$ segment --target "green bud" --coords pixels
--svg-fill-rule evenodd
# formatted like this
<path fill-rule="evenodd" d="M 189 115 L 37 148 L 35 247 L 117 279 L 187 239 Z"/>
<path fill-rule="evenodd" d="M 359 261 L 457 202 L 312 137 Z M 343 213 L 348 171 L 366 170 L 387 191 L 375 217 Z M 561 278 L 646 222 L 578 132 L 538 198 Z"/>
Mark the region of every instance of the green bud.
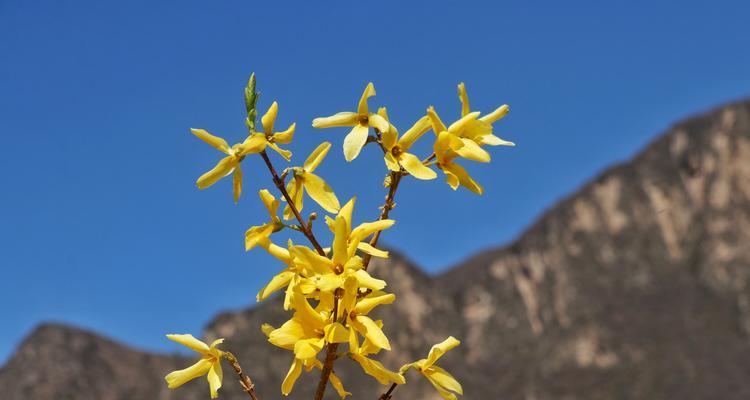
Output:
<path fill-rule="evenodd" d="M 250 131 L 255 131 L 256 123 L 257 111 L 256 107 L 257 101 L 259 94 L 256 90 L 256 80 L 255 75 L 253 72 L 250 77 L 247 85 L 244 91 L 244 95 L 247 114 L 246 125 Z"/>

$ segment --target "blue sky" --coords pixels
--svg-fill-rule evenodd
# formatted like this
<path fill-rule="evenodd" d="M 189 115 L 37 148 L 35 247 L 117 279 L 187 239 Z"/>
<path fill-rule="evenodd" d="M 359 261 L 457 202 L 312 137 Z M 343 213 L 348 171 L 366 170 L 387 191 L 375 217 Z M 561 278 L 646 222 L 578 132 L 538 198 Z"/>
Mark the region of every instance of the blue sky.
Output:
<path fill-rule="evenodd" d="M 355 219 L 374 219 L 385 192 L 380 185 L 384 172 L 381 158 L 372 150 L 346 165 L 340 150 L 345 129 L 312 130 L 311 119 L 353 108 L 366 83 L 373 80 L 379 93 L 370 104 L 388 106 L 392 121 L 404 130 L 432 104 L 449 120 L 459 114 L 455 84 L 465 81 L 474 108 L 487 111 L 507 102 L 512 113 L 494 127 L 500 136 L 519 143 L 515 149 L 494 148 L 492 164 L 468 167 L 487 190 L 482 198 L 466 191 L 453 192 L 441 181 L 405 181 L 398 195 L 397 226 L 382 237 L 385 244 L 401 250 L 429 272 L 440 272 L 479 250 L 511 241 L 548 207 L 612 163 L 627 159 L 677 119 L 750 94 L 750 33 L 746 28 L 750 6 L 741 1 L 591 2 L 333 2 L 169 1 L 38 1 L 0 0 L 0 96 L 2 195 L 0 199 L 0 269 L 1 361 L 40 320 L 66 321 L 98 331 L 144 349 L 174 350 L 162 334 L 169 332 L 198 332 L 217 311 L 252 305 L 256 291 L 278 268 L 265 253 L 243 251 L 243 230 L 266 217 L 255 193 L 270 182 L 258 159 L 245 162 L 245 196 L 237 207 L 231 201 L 229 180 L 199 192 L 194 180 L 217 161 L 221 155 L 188 133 L 188 127 L 203 127 L 234 142 L 244 137 L 242 89 L 250 71 L 258 73 L 262 109 L 275 99 L 280 103 L 279 125 L 298 122 L 297 138 L 291 147 L 298 162 L 323 139 L 333 142 L 333 149 L 319 170 L 343 200 L 358 195 Z"/>

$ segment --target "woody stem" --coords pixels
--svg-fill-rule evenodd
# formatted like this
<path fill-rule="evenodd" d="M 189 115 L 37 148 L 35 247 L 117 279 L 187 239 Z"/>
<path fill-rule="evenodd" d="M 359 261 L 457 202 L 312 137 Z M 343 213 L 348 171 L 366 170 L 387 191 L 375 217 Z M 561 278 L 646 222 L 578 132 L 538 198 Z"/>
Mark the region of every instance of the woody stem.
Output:
<path fill-rule="evenodd" d="M 387 392 L 384 393 L 380 396 L 378 400 L 391 400 L 392 398 L 392 392 L 396 389 L 397 385 L 396 383 L 393 383 L 390 387 Z"/>
<path fill-rule="evenodd" d="M 381 209 L 379 220 L 384 220 L 388 218 L 390 210 L 395 206 L 394 200 L 397 189 L 402 178 L 406 173 L 399 171 L 390 173 L 391 179 L 389 190 L 384 204 Z M 370 245 L 374 247 L 377 245 L 381 231 L 376 231 L 372 236 L 369 242 Z M 363 258 L 363 269 L 367 269 L 372 257 L 370 254 L 366 254 Z"/>
<path fill-rule="evenodd" d="M 310 226 L 305 221 L 298 210 L 296 208 L 294 202 L 287 191 L 283 181 L 279 176 L 276 171 L 265 150 L 259 153 L 260 154 L 269 170 L 272 176 L 273 181 L 275 185 L 285 199 L 292 212 L 299 223 L 302 232 L 320 255 L 325 256 L 324 250 L 315 237 Z"/>
<path fill-rule="evenodd" d="M 231 353 L 225 351 L 224 357 L 230 364 L 236 373 L 239 379 L 240 384 L 242 387 L 243 391 L 245 391 L 252 400 L 258 400 L 258 397 L 255 391 L 254 387 L 255 387 L 250 378 L 243 372 L 242 368 L 239 363 L 235 356 Z"/>

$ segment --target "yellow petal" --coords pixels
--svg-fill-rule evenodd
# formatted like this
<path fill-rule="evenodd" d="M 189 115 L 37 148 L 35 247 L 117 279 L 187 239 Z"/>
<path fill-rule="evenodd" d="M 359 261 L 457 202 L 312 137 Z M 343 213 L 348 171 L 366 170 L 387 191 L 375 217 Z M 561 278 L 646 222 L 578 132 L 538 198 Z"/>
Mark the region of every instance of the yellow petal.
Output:
<path fill-rule="evenodd" d="M 376 129 L 382 133 L 390 131 L 390 126 L 387 120 L 381 116 L 377 114 L 368 114 L 368 126 L 372 127 Z"/>
<path fill-rule="evenodd" d="M 280 148 L 276 143 L 268 143 L 268 147 L 269 147 L 275 151 L 285 159 L 286 161 L 290 161 L 292 156 L 292 152 L 291 151 Z"/>
<path fill-rule="evenodd" d="M 183 345 L 199 353 L 203 354 L 207 354 L 209 351 L 209 346 L 205 343 L 197 339 L 191 334 L 169 334 L 165 336 L 168 338 L 168 339 Z"/>
<path fill-rule="evenodd" d="M 438 392 L 443 399 L 446 400 L 457 400 L 457 396 L 453 393 L 452 393 L 443 387 L 436 381 L 432 379 L 430 375 L 425 375 L 428 380 Z"/>
<path fill-rule="evenodd" d="M 491 113 L 484 116 L 478 119 L 491 124 L 507 115 L 509 111 L 509 105 L 502 105 Z"/>
<path fill-rule="evenodd" d="M 357 315 L 351 322 L 353 327 L 375 345 L 386 350 L 391 350 L 390 344 L 387 338 L 379 326 L 369 317 L 362 315 Z"/>
<path fill-rule="evenodd" d="M 300 321 L 307 327 L 314 329 L 322 329 L 326 324 L 325 318 L 321 314 L 314 310 L 302 293 L 293 293 L 290 300 L 292 308 L 296 310 L 295 316 L 299 317 Z"/>
<path fill-rule="evenodd" d="M 240 144 L 235 146 L 235 150 L 238 155 L 245 155 L 250 154 L 259 153 L 264 150 L 268 142 L 264 134 L 262 133 L 256 133 L 249 136 Z"/>
<path fill-rule="evenodd" d="M 315 118 L 312 122 L 312 126 L 316 128 L 327 128 L 331 127 L 352 126 L 359 124 L 359 114 L 352 112 L 340 112 L 332 116 L 319 118 Z"/>
<path fill-rule="evenodd" d="M 293 255 L 298 258 L 298 262 L 309 268 L 314 272 L 321 275 L 331 273 L 333 270 L 333 261 L 326 257 L 322 256 L 308 247 L 299 245 L 293 247 L 292 250 Z"/>
<path fill-rule="evenodd" d="M 245 247 L 246 251 L 249 251 L 265 239 L 267 239 L 273 232 L 274 228 L 273 224 L 268 223 L 261 226 L 256 226 L 252 227 L 246 231 L 245 236 Z"/>
<path fill-rule="evenodd" d="M 267 135 L 271 135 L 273 131 L 274 123 L 276 119 L 278 111 L 278 105 L 275 100 L 271 105 L 266 113 L 262 116 L 261 121 L 264 130 Z"/>
<path fill-rule="evenodd" d="M 378 361 L 367 358 L 357 354 L 352 354 L 351 357 L 360 364 L 360 365 L 367 374 L 373 376 L 377 381 L 383 385 L 387 385 L 390 383 L 405 384 L 405 379 L 401 375 L 386 368 Z"/>
<path fill-rule="evenodd" d="M 289 251 L 289 250 L 279 246 L 275 244 L 268 239 L 262 239 L 258 241 L 258 245 L 262 247 L 271 255 L 286 264 L 290 264 L 293 260 Z"/>
<path fill-rule="evenodd" d="M 230 154 L 230 148 L 227 142 L 222 138 L 213 135 L 202 129 L 195 129 L 191 128 L 191 132 L 196 136 L 215 148 L 226 154 Z"/>
<path fill-rule="evenodd" d="M 262 202 L 266 208 L 269 214 L 271 220 L 273 220 L 277 215 L 279 205 L 279 201 L 266 189 L 261 189 L 259 192 L 259 196 Z"/>
<path fill-rule="evenodd" d="M 339 305 L 340 309 L 349 312 L 353 309 L 357 298 L 358 292 L 358 284 L 356 278 L 350 276 L 345 279 L 344 284 L 344 293 L 340 301 Z"/>
<path fill-rule="evenodd" d="M 432 347 L 429 353 L 425 363 L 423 365 L 424 369 L 431 367 L 434 363 L 448 351 L 454 348 L 460 344 L 458 340 L 452 336 L 449 336 L 448 338 Z"/>
<path fill-rule="evenodd" d="M 339 396 L 343 399 L 347 396 L 353 395 L 352 394 L 344 389 L 343 384 L 339 377 L 333 373 L 331 373 L 329 378 L 331 383 L 331 384 L 337 392 Z"/>
<path fill-rule="evenodd" d="M 301 212 L 303 208 L 304 192 L 302 178 L 295 176 L 287 184 L 286 189 L 296 209 Z M 289 205 L 286 205 L 283 211 L 283 217 L 286 221 L 295 217 Z"/>
<path fill-rule="evenodd" d="M 369 97 L 376 95 L 376 91 L 372 82 L 370 82 L 366 87 L 362 95 L 358 104 L 358 113 L 361 115 L 365 115 L 369 114 L 367 101 Z"/>
<path fill-rule="evenodd" d="M 389 151 L 396 145 L 397 141 L 397 131 L 390 128 L 384 131 L 381 131 L 381 140 L 384 148 Z"/>
<path fill-rule="evenodd" d="M 301 323 L 298 319 L 292 318 L 284 323 L 282 326 L 272 331 L 268 335 L 268 341 L 276 346 L 289 350 L 293 350 L 295 343 L 305 336 L 305 330 Z"/>
<path fill-rule="evenodd" d="M 336 322 L 327 325 L 324 330 L 325 330 L 325 338 L 326 342 L 331 343 L 346 343 L 349 339 L 349 329 L 345 328 L 341 323 Z"/>
<path fill-rule="evenodd" d="M 356 158 L 367 141 L 368 133 L 368 127 L 357 123 L 352 129 L 348 135 L 344 139 L 343 147 L 345 158 L 349 162 Z"/>
<path fill-rule="evenodd" d="M 354 275 L 360 287 L 367 288 L 374 290 L 379 290 L 383 289 L 386 285 L 386 281 L 374 278 L 365 270 L 357 270 Z"/>
<path fill-rule="evenodd" d="M 239 163 L 233 156 L 227 156 L 220 160 L 214 168 L 200 176 L 197 181 L 197 185 L 199 189 L 204 189 L 212 185 L 222 178 L 232 173 Z"/>
<path fill-rule="evenodd" d="M 457 164 L 453 163 L 446 167 L 455 177 L 461 185 L 465 187 L 471 191 L 478 194 L 483 194 L 483 187 L 478 183 L 468 174 L 464 168 Z"/>
<path fill-rule="evenodd" d="M 272 332 L 276 329 L 273 326 L 267 323 L 263 323 L 261 327 L 261 331 L 268 337 L 270 336 L 271 332 Z"/>
<path fill-rule="evenodd" d="M 353 209 L 354 205 L 356 201 L 356 197 L 352 197 L 338 212 L 338 216 L 342 216 L 347 222 L 347 231 L 351 231 L 351 225 Z"/>
<path fill-rule="evenodd" d="M 211 367 L 207 374 L 207 379 L 209 383 L 210 393 L 212 399 L 218 398 L 218 391 L 222 384 L 223 377 L 223 373 L 220 362 L 214 362 Z"/>
<path fill-rule="evenodd" d="M 471 122 L 476 120 L 480 113 L 478 112 L 471 112 L 457 121 L 453 123 L 448 127 L 448 131 L 454 134 L 459 135 L 463 129 L 465 129 L 466 125 Z"/>
<path fill-rule="evenodd" d="M 430 379 L 444 388 L 448 390 L 459 394 L 463 394 L 463 389 L 459 382 L 449 373 L 443 369 L 437 366 L 433 365 L 428 371 Z"/>
<path fill-rule="evenodd" d="M 322 208 L 331 213 L 336 213 L 339 211 L 340 205 L 336 196 L 332 189 L 323 179 L 312 173 L 306 172 L 301 177 L 305 188 L 309 196 L 321 206 Z"/>
<path fill-rule="evenodd" d="M 369 297 L 359 300 L 354 308 L 354 312 L 361 315 L 365 315 L 367 314 L 378 305 L 387 304 L 392 304 L 395 300 L 395 294 L 384 294 L 384 295 Z"/>
<path fill-rule="evenodd" d="M 323 142 L 311 153 L 305 161 L 303 165 L 303 169 L 308 172 L 313 172 L 326 156 L 331 146 L 331 142 Z"/>
<path fill-rule="evenodd" d="M 292 123 L 286 131 L 278 132 L 273 134 L 273 142 L 280 144 L 287 144 L 291 142 L 293 138 L 295 132 L 296 124 Z"/>
<path fill-rule="evenodd" d="M 264 300 L 271 294 L 275 292 L 288 285 L 294 275 L 294 273 L 290 271 L 282 271 L 282 272 L 274 276 L 268 284 L 262 288 L 260 290 L 256 296 L 256 301 L 260 302 Z"/>
<path fill-rule="evenodd" d="M 515 146 L 515 143 L 502 139 L 492 134 L 488 134 L 480 137 L 481 144 L 485 145 L 496 146 L 500 145 L 505 146 Z"/>
<path fill-rule="evenodd" d="M 213 364 L 207 359 L 200 359 L 198 362 L 187 368 L 169 373 L 165 378 L 169 388 L 172 389 L 176 388 L 186 383 L 191 380 L 207 374 Z"/>
<path fill-rule="evenodd" d="M 349 234 L 346 221 L 344 217 L 338 214 L 335 221 L 335 231 L 333 245 L 333 261 L 334 265 L 343 266 L 348 261 L 349 255 L 347 247 L 348 244 Z"/>
<path fill-rule="evenodd" d="M 296 359 L 305 360 L 310 359 L 315 357 L 322 349 L 325 344 L 324 339 L 314 338 L 310 338 L 297 341 L 294 346 L 294 351 Z"/>
<path fill-rule="evenodd" d="M 302 366 L 302 362 L 295 358 L 282 384 L 281 389 L 283 395 L 288 396 L 291 392 L 296 381 L 301 373 Z"/>
<path fill-rule="evenodd" d="M 386 219 L 372 222 L 363 223 L 356 227 L 350 234 L 351 241 L 355 241 L 359 242 L 373 233 L 377 231 L 385 230 L 389 228 L 395 224 L 395 220 Z"/>
<path fill-rule="evenodd" d="M 376 248 L 366 242 L 360 242 L 357 246 L 358 249 L 367 254 L 377 257 L 384 258 L 388 258 L 388 251 L 384 251 Z"/>
<path fill-rule="evenodd" d="M 238 163 L 234 171 L 233 178 L 233 190 L 234 202 L 237 203 L 240 197 L 242 190 L 242 183 L 243 175 L 239 164 Z"/>
<path fill-rule="evenodd" d="M 384 157 L 385 163 L 388 169 L 392 171 L 397 172 L 401 170 L 401 167 L 396 159 L 392 154 L 392 153 L 389 152 L 384 154 Z"/>
<path fill-rule="evenodd" d="M 437 134 L 439 134 L 444 131 L 448 131 L 445 125 L 439 117 L 436 112 L 433 106 L 429 106 L 427 110 L 427 115 L 430 119 L 432 126 L 433 131 Z"/>
<path fill-rule="evenodd" d="M 424 116 L 419 120 L 410 128 L 404 133 L 398 141 L 398 143 L 402 150 L 406 151 L 411 147 L 413 143 L 426 133 L 432 126 L 430 117 Z"/>
<path fill-rule="evenodd" d="M 429 180 L 434 179 L 438 176 L 435 171 L 424 165 L 420 159 L 414 155 L 410 153 L 403 153 L 399 155 L 399 159 L 400 163 L 407 172 L 413 176 L 418 179 L 425 180 Z"/>
<path fill-rule="evenodd" d="M 490 161 L 490 156 L 488 152 L 483 149 L 477 144 L 473 140 L 465 138 L 460 138 L 464 144 L 461 148 L 456 151 L 461 157 L 475 161 L 485 163 Z"/>
<path fill-rule="evenodd" d="M 462 105 L 461 113 L 462 117 L 470 113 L 470 107 L 468 97 L 465 86 L 466 85 L 462 82 L 458 84 L 458 94 L 460 101 Z"/>

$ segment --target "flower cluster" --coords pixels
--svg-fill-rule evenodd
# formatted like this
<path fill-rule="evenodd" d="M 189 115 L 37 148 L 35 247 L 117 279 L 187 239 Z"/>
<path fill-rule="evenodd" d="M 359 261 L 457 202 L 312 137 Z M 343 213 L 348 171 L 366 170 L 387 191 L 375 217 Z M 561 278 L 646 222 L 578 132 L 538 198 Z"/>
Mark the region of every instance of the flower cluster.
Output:
<path fill-rule="evenodd" d="M 367 85 L 359 101 L 356 112 L 341 112 L 328 117 L 313 119 L 314 128 L 352 127 L 342 144 L 346 161 L 355 160 L 367 143 L 374 143 L 382 152 L 387 172 L 388 195 L 379 218 L 371 222 L 355 223 L 353 213 L 356 200 L 354 196 L 342 206 L 333 190 L 315 171 L 329 152 L 331 144 L 325 141 L 309 155 L 301 166 L 287 167 L 279 176 L 266 152 L 269 147 L 287 161 L 291 160 L 291 152 L 278 146 L 292 142 L 296 124 L 278 133 L 274 129 L 279 105 L 274 101 L 261 119 L 262 130 L 257 131 L 255 122 L 257 95 L 253 74 L 245 91 L 248 135 L 242 142 L 230 147 L 226 141 L 201 129 L 191 129 L 194 134 L 226 155 L 214 168 L 200 177 L 196 185 L 203 190 L 226 176 L 233 175 L 234 202 L 239 200 L 242 190 L 242 174 L 240 165 L 248 155 L 257 154 L 262 157 L 281 196 L 277 198 L 267 189 L 260 189 L 259 196 L 270 217 L 265 223 L 250 227 L 245 234 L 245 249 L 263 248 L 284 266 L 256 295 L 260 302 L 283 290 L 283 307 L 290 312 L 290 319 L 277 328 L 265 323 L 261 328 L 270 343 L 292 353 L 291 365 L 281 386 L 283 395 L 289 395 L 302 371 L 321 370 L 316 400 L 321 398 L 329 381 L 342 399 L 350 394 L 333 371 L 333 364 L 343 353 L 384 386 L 406 384 L 405 373 L 413 368 L 428 378 L 444 399 L 456 399 L 456 394 L 462 394 L 462 387 L 449 373 L 434 364 L 445 352 L 458 345 L 459 341 L 451 337 L 433 347 L 427 358 L 405 365 L 398 371 L 390 370 L 374 358 L 379 352 L 391 350 L 391 344 L 383 329 L 385 323 L 371 315 L 375 308 L 395 302 L 396 296 L 386 290 L 387 283 L 367 272 L 371 257 L 388 258 L 388 252 L 376 247 L 380 233 L 396 224 L 388 215 L 394 204 L 395 190 L 402 178 L 409 176 L 423 180 L 436 179 L 435 167 L 442 171 L 449 186 L 454 190 L 461 186 L 481 195 L 483 189 L 457 161 L 461 159 L 485 163 L 491 160 L 485 146 L 514 146 L 493 134 L 492 124 L 508 113 L 506 104 L 483 116 L 477 111 L 471 111 L 464 83 L 457 85 L 462 117 L 447 126 L 432 107 L 401 135 L 384 107 L 372 113 L 367 101 L 376 94 L 373 83 Z M 218 340 L 209 346 L 188 335 L 167 335 L 172 339 L 200 353 L 203 357 L 194 366 L 169 374 L 166 378 L 171 389 L 199 376 L 207 375 L 213 399 L 221 385 L 221 359 L 230 354 L 217 349 Z M 306 194 L 326 212 L 324 220 L 333 237 L 329 247 L 322 247 L 315 236 L 312 225 L 318 214 L 313 212 L 306 220 L 301 214 Z M 413 153 L 412 146 L 430 131 L 434 132 L 433 153 L 421 159 Z M 309 242 L 309 246 L 287 240 L 285 246 L 277 244 L 274 234 L 286 229 L 298 230 Z M 286 203 L 280 216 L 281 201 Z M 342 354 L 339 346 L 347 346 Z M 244 388 L 250 394 L 253 388 Z"/>

